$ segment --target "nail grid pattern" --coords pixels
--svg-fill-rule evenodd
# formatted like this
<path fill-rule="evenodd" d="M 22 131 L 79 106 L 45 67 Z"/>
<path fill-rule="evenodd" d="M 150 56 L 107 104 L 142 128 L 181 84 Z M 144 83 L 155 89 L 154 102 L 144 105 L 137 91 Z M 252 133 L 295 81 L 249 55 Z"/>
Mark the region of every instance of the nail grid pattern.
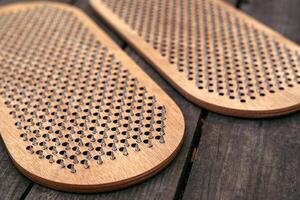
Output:
<path fill-rule="evenodd" d="M 165 118 L 166 109 L 139 81 L 115 56 L 96 37 L 72 12 L 45 5 L 40 5 L 34 8 L 1 14 L 0 19 L 0 94 L 14 121 L 19 133 L 20 139 L 24 141 L 24 147 L 29 154 L 48 160 L 49 164 L 56 165 L 60 168 L 67 168 L 72 173 L 76 173 L 77 170 L 88 169 L 92 161 L 101 166 L 107 159 L 113 160 L 123 156 L 133 155 L 146 148 L 154 148 L 154 143 L 161 145 L 166 142 L 164 138 Z"/>
<path fill-rule="evenodd" d="M 181 73 L 200 90 L 205 90 L 210 93 L 216 93 L 220 96 L 243 103 L 260 99 L 277 92 L 300 84 L 300 74 L 299 70 L 300 60 L 299 51 L 294 50 L 240 17 L 233 13 L 216 1 L 202 0 L 99 0 L 128 25 L 140 37 L 149 44 L 174 67 Z"/>

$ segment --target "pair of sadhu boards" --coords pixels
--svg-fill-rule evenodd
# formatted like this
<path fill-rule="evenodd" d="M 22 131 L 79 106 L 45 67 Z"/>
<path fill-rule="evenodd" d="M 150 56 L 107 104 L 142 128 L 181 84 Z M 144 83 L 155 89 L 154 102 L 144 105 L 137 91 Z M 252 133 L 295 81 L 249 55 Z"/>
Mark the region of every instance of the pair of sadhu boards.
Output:
<path fill-rule="evenodd" d="M 0 7 L 0 131 L 5 145 L 15 165 L 21 172 L 34 181 L 43 185 L 60 190 L 76 192 L 91 192 L 112 190 L 128 186 L 141 181 L 155 174 L 169 163 L 175 156 L 179 150 L 183 140 L 184 128 L 184 120 L 181 112 L 175 103 L 95 24 L 85 15 L 75 8 L 55 3 L 25 3 Z"/>
<path fill-rule="evenodd" d="M 213 111 L 227 115 L 258 118 L 282 115 L 298 110 L 300 106 L 300 50 L 297 45 L 221 0 L 90 0 L 92 7 L 121 35 L 147 59 L 164 77 L 188 99 L 198 105 Z"/>

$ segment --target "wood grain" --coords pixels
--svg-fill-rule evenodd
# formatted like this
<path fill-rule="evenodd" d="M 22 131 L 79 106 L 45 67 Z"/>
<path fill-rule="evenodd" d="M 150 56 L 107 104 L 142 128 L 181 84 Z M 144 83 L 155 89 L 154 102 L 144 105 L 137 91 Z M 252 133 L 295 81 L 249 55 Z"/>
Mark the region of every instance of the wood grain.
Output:
<path fill-rule="evenodd" d="M 241 9 L 258 20 L 271 27 L 283 35 L 287 37 L 298 44 L 300 43 L 300 38 L 297 33 L 300 29 L 299 16 L 299 1 L 295 0 L 280 1 L 276 0 L 269 0 L 264 2 L 257 0 L 246 0 Z M 271 13 L 271 17 L 267 15 Z"/>
<path fill-rule="evenodd" d="M 189 200 L 198 199 L 207 199 L 211 200 L 218 199 L 253 199 L 273 200 L 290 199 L 292 200 L 300 198 L 300 194 L 299 190 L 300 184 L 300 129 L 299 125 L 300 119 L 300 114 L 295 114 L 280 118 L 265 120 L 243 120 L 235 118 L 225 117 L 217 114 L 209 113 L 204 125 L 200 144 L 183 199 Z M 271 27 L 278 27 L 278 30 L 295 41 L 299 41 L 299 30 L 294 30 L 290 30 L 296 28 L 279 17 L 281 16 L 297 23 L 300 19 L 300 13 L 292 11 L 300 6 L 300 2 L 296 1 L 279 1 L 274 0 L 264 4 L 259 1 L 252 0 L 247 4 L 242 4 L 241 8 L 247 7 L 247 12 L 253 16 L 257 16 Z"/>
<path fill-rule="evenodd" d="M 232 6 L 236 7 L 236 6 L 239 1 L 244 1 L 242 0 L 222 0 L 225 2 L 232 5 Z"/>
<path fill-rule="evenodd" d="M 17 26 L 17 29 L 5 29 L 10 39 L 22 40 L 17 35 L 11 32 L 33 33 L 23 41 L 22 47 L 18 49 L 18 42 L 12 47 L 8 44 L 2 46 L 2 60 L 1 65 L 6 66 L 8 59 L 11 68 L 3 67 L 1 73 L 6 74 L 8 69 L 15 71 L 4 78 L 14 78 L 3 82 L 12 82 L 17 87 L 12 90 L 17 91 L 22 88 L 26 88 L 25 95 L 19 96 L 19 92 L 14 93 L 14 98 L 10 94 L 11 90 L 4 86 L 1 91 L 3 98 L 0 99 L 1 120 L 0 125 L 1 135 L 12 159 L 17 167 L 29 178 L 41 184 L 60 190 L 76 192 L 86 192 L 107 191 L 123 188 L 146 179 L 155 174 L 168 164 L 179 151 L 183 141 L 184 125 L 182 113 L 173 101 L 103 32 L 85 15 L 77 9 L 63 4 L 45 3 L 17 4 L 1 8 L 0 12 L 20 13 L 25 15 L 9 25 L 4 23 L 3 27 Z M 51 81 L 47 82 L 46 98 L 51 98 L 51 104 L 58 105 L 52 107 L 36 101 L 36 96 L 31 101 L 32 107 L 27 103 L 23 104 L 30 91 L 38 91 L 46 83 L 42 82 L 50 77 Z M 66 54 L 63 48 L 71 49 L 78 45 L 78 53 L 84 47 L 82 52 L 87 60 L 75 57 L 71 64 L 66 60 L 62 61 L 60 56 L 67 58 L 74 55 Z M 63 31 L 59 32 L 61 38 L 73 39 L 71 43 L 51 43 L 57 41 L 49 31 L 54 29 Z M 35 75 L 37 79 L 33 79 L 33 84 L 26 85 L 23 79 L 18 77 L 21 72 L 23 77 L 31 76 L 37 69 L 43 72 Z M 82 26 L 91 34 L 86 38 L 78 28 L 74 32 L 66 31 Z M 49 50 L 57 50 L 49 56 L 45 50 L 43 58 L 39 56 L 45 44 Z M 60 70 L 66 71 L 69 67 L 69 73 L 76 76 L 69 76 L 67 81 L 62 82 L 65 77 Z M 76 93 L 71 92 L 69 86 L 75 87 L 78 79 L 81 83 L 80 88 L 76 88 Z M 29 24 L 28 20 L 36 21 L 30 30 L 22 24 Z M 22 56 L 23 64 L 18 63 L 12 56 Z M 35 53 L 29 64 L 27 59 L 32 49 Z M 43 61 L 44 57 L 52 64 L 46 69 Z M 48 75 L 48 69 L 54 66 L 56 71 Z M 53 83 L 52 79 L 57 71 L 59 75 L 54 81 L 62 81 Z M 87 84 L 98 80 L 102 81 L 95 83 L 97 87 Z M 66 96 L 74 101 L 79 102 L 71 105 Z M 71 119 L 74 114 L 78 115 L 77 122 Z M 59 23 L 52 21 L 60 14 Z M 28 10 L 31 17 L 26 17 L 24 10 Z M 8 42 L 7 35 L 3 35 L 3 42 Z M 61 118 L 68 112 L 67 121 Z M 102 155 L 101 164 L 95 161 Z M 107 102 L 114 98 L 114 106 Z M 72 160 L 72 155 L 77 157 L 79 161 Z M 121 82 L 127 90 L 120 89 Z M 58 93 L 62 87 L 69 89 Z M 102 125 L 108 125 L 107 133 Z M 74 148 L 81 151 L 75 155 Z M 35 32 L 44 32 L 42 37 Z M 96 118 L 100 120 L 100 124 L 96 125 Z M 34 43 L 32 39 L 39 40 L 38 44 Z M 105 151 L 100 155 L 98 148 Z M 37 64 L 34 59 L 42 59 Z M 88 121 L 85 115 L 90 112 Z M 119 106 L 115 105 L 120 97 Z M 98 141 L 107 141 L 106 145 Z M 26 74 L 21 70 L 26 67 Z M 95 41 L 88 45 L 87 41 Z M 58 151 L 50 149 L 54 146 Z M 62 103 L 57 104 L 56 98 Z M 13 69 L 16 64 L 19 69 Z M 82 134 L 78 139 L 76 134 Z M 102 55 L 95 54 L 96 50 Z M 111 115 L 104 114 L 111 111 Z M 138 153 L 135 146 L 139 146 Z M 93 67 L 95 62 L 98 67 Z M 81 109 L 74 108 L 78 105 Z M 83 145 L 78 141 L 83 140 Z M 31 50 L 23 50 L 30 47 Z M 23 51 L 27 53 L 17 54 Z M 39 91 L 35 94 L 41 95 Z M 130 130 L 128 123 L 132 126 Z M 123 118 L 116 117 L 122 115 Z M 77 93 L 81 89 L 81 93 Z"/>
<path fill-rule="evenodd" d="M 28 195 L 27 199 L 100 199 L 105 199 L 109 200 L 120 199 L 131 199 L 135 200 L 146 199 L 162 199 L 171 200 L 178 196 L 177 192 L 182 190 L 182 181 L 186 175 L 186 168 L 189 163 L 191 155 L 192 143 L 193 139 L 200 132 L 195 132 L 201 109 L 188 102 L 173 88 L 152 68 L 139 56 L 131 48 L 126 48 L 126 51 L 132 58 L 151 78 L 157 82 L 160 86 L 177 104 L 183 112 L 186 126 L 184 142 L 182 149 L 172 163 L 163 171 L 145 182 L 123 190 L 107 193 L 91 195 L 84 195 L 65 193 L 49 189 L 35 184 Z"/>
<path fill-rule="evenodd" d="M 2 139 L 0 139 L 0 199 L 7 200 L 16 199 L 20 199 L 27 187 L 29 186 L 30 182 L 27 178 L 22 175 L 14 166 L 11 161 L 8 155 L 4 145 Z"/>
<path fill-rule="evenodd" d="M 256 20 L 230 6 L 222 1 L 215 0 L 199 1 L 188 1 L 184 3 L 177 1 L 162 3 L 165 1 L 129 1 L 119 1 L 91 0 L 91 5 L 119 34 L 135 48 L 180 92 L 188 99 L 198 105 L 213 111 L 228 115 L 243 117 L 252 117 L 256 118 L 276 116 L 294 112 L 299 109 L 300 98 L 298 94 L 300 80 L 293 79 L 294 75 L 300 79 L 299 68 L 300 62 L 294 65 L 283 58 L 288 54 L 282 53 L 280 49 L 287 49 L 295 54 L 290 60 L 297 61 L 300 48 L 295 44 Z M 170 11 L 164 18 L 161 10 L 167 7 L 177 14 L 171 17 Z M 191 17 L 198 7 L 201 18 L 197 15 L 199 23 Z M 142 10 L 138 6 L 145 8 L 140 15 L 130 11 L 130 9 Z M 205 26 L 196 25 L 201 23 L 204 18 Z M 284 79 L 293 81 L 288 84 Z M 226 53 L 226 49 L 230 49 L 231 53 Z M 293 65 L 297 74 L 293 73 Z M 294 74 L 289 78 L 284 78 L 289 75 Z M 172 31 L 173 26 L 178 28 Z M 158 16 L 161 20 L 155 20 Z M 171 20 L 163 22 L 167 18 Z M 279 68 L 285 69 L 282 72 Z M 142 2 L 140 6 L 137 2 Z M 201 31 L 206 29 L 210 31 Z"/>
<path fill-rule="evenodd" d="M 195 199 L 254 199 L 299 199 L 300 195 L 299 191 L 300 163 L 299 159 L 300 145 L 299 125 L 300 115 L 293 115 L 280 119 L 274 119 L 266 121 L 254 121 L 244 120 L 220 116 L 216 114 L 209 113 L 208 117 L 204 125 L 195 163 L 194 163 L 185 194 L 184 199 L 188 200 Z"/>

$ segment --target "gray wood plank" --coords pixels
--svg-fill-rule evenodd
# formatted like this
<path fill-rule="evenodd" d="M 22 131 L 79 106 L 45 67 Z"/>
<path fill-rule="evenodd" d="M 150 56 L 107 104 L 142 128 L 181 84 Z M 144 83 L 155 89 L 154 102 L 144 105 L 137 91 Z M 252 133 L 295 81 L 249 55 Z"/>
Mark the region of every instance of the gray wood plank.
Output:
<path fill-rule="evenodd" d="M 186 127 L 184 144 L 179 154 L 172 163 L 168 167 L 158 174 L 142 183 L 123 190 L 112 192 L 91 195 L 75 194 L 60 192 L 43 187 L 35 184 L 26 199 L 104 199 L 129 199 L 133 200 L 148 199 L 172 199 L 180 195 L 181 184 L 188 166 L 192 151 L 191 148 L 193 142 L 193 138 L 196 137 L 195 131 L 196 129 L 201 110 L 194 105 L 188 102 L 180 95 L 155 71 L 142 59 L 132 50 L 130 48 L 126 48 L 126 52 L 137 62 L 140 67 L 158 83 L 179 106 L 184 114 L 185 118 Z"/>
<path fill-rule="evenodd" d="M 195 199 L 265 199 L 279 200 L 284 199 L 300 199 L 300 125 L 300 113 L 274 119 L 256 120 L 232 118 L 208 112 L 208 116 L 204 123 L 200 140 L 199 148 L 184 195 L 184 199 L 188 200 Z M 262 1 L 258 0 L 249 0 L 247 4 L 242 4 L 241 8 L 288 37 L 297 42 L 300 42 L 299 27 L 300 13 L 298 10 L 300 7 L 300 1 L 294 0 L 283 1 L 279 0 Z"/>
<path fill-rule="evenodd" d="M 254 199 L 300 199 L 300 169 L 300 129 L 299 125 L 300 119 L 300 114 L 291 115 L 287 117 L 269 120 L 245 120 L 221 116 L 213 113 L 209 113 L 203 128 L 200 145 L 187 187 L 185 194 L 184 199 Z"/>
<path fill-rule="evenodd" d="M 225 1 L 230 4 L 235 5 L 237 4 L 238 0 L 222 0 Z"/>
<path fill-rule="evenodd" d="M 19 173 L 12 163 L 7 153 L 3 142 L 1 138 L 0 139 L 0 199 L 3 200 L 8 199 L 6 200 L 16 199 L 20 199 L 20 198 L 28 186 L 29 186 L 30 182 L 29 180 Z"/>
<path fill-rule="evenodd" d="M 299 44 L 300 42 L 299 32 L 300 28 L 300 11 L 299 13 L 300 5 L 300 0 L 270 0 L 266 1 L 256 0 L 247 0 L 248 3 L 244 3 L 241 5 L 241 9 L 255 18 L 259 20 L 265 24 L 271 27 L 275 30 L 279 32 L 293 41 Z"/>

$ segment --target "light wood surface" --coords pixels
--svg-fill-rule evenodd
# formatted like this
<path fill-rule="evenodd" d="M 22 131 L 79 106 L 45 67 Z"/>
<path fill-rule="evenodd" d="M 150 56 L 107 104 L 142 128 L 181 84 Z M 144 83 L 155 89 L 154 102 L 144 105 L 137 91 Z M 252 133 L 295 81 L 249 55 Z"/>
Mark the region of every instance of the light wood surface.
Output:
<path fill-rule="evenodd" d="M 177 199 L 179 194 L 180 196 L 184 188 L 184 181 L 188 175 L 187 166 L 190 164 L 191 150 L 193 146 L 195 138 L 199 137 L 200 132 L 197 123 L 200 116 L 200 108 L 186 100 L 173 88 L 148 64 L 131 48 L 127 47 L 125 51 L 158 85 L 174 100 L 183 112 L 185 121 L 185 127 L 184 142 L 180 151 L 176 157 L 168 167 L 153 177 L 141 183 L 128 188 L 111 192 L 107 192 L 94 194 L 78 194 L 62 192 L 54 190 L 35 184 L 34 185 L 28 194 L 26 199 L 47 199 L 82 200 L 92 200 L 96 199 L 113 200 L 122 200 L 126 199 L 137 200 L 144 199 L 155 200 L 159 199 L 170 200 Z M 86 11 L 93 13 L 92 9 Z"/>
<path fill-rule="evenodd" d="M 1 48 L 0 61 L 1 68 L 0 129 L 3 140 L 12 159 L 21 172 L 31 179 L 43 185 L 60 190 L 76 192 L 89 192 L 113 190 L 137 183 L 155 174 L 169 163 L 175 156 L 181 146 L 184 130 L 184 120 L 181 112 L 175 103 L 103 32 L 87 17 L 78 9 L 61 4 L 53 3 L 22 3 L 0 8 L 1 24 L 0 34 L 2 39 L 0 43 Z M 101 146 L 104 152 L 100 160 L 95 160 L 100 153 Z M 79 163 L 70 158 L 75 156 L 79 159 Z"/>
<path fill-rule="evenodd" d="M 299 88 L 300 81 L 299 60 L 300 51 L 298 46 L 281 35 L 222 1 L 214 0 L 206 0 L 202 1 L 194 0 L 183 1 L 177 0 L 168 1 L 146 0 L 141 1 L 135 0 L 126 1 L 90 0 L 92 7 L 121 35 L 134 47 L 180 92 L 188 99 L 200 106 L 219 113 L 235 116 L 261 118 L 282 115 L 298 110 L 300 101 Z"/>

